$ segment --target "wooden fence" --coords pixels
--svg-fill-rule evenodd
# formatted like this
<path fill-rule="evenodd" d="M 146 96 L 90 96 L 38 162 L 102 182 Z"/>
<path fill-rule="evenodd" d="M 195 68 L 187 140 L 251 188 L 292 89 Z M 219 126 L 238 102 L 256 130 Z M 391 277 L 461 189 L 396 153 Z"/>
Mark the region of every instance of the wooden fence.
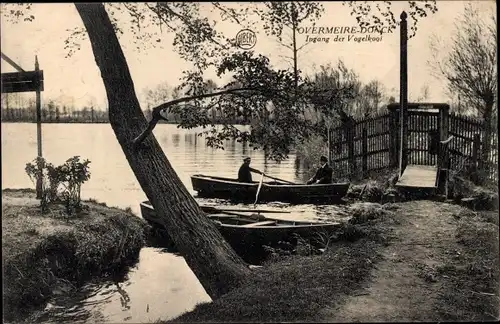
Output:
<path fill-rule="evenodd" d="M 372 117 L 349 121 L 341 125 L 336 125 L 330 129 L 330 160 L 334 170 L 335 179 L 353 180 L 367 177 L 371 174 L 386 169 L 398 167 L 400 134 L 399 129 L 399 113 L 391 111 Z M 487 179 L 498 182 L 498 134 L 492 134 L 492 143 L 488 161 L 481 161 L 481 151 L 484 134 L 483 122 L 476 118 L 450 113 L 447 119 L 448 136 L 453 134 L 454 138 L 448 145 L 451 172 L 483 170 Z M 441 119 L 436 112 L 409 110 L 408 119 L 408 138 L 406 151 L 408 164 L 436 165 L 438 156 L 432 152 L 432 138 L 441 126 Z"/>
<path fill-rule="evenodd" d="M 473 173 L 477 170 L 484 170 L 488 179 L 498 182 L 498 134 L 493 132 L 491 140 L 491 147 L 488 161 L 483 161 L 481 157 L 482 145 L 484 138 L 484 134 L 483 121 L 478 118 L 451 113 L 449 117 L 449 134 L 455 137 L 449 144 L 449 153 L 451 170 L 458 171 L 464 171 Z"/>
<path fill-rule="evenodd" d="M 336 178 L 349 179 L 362 177 L 366 177 L 370 172 L 383 170 L 390 166 L 391 152 L 391 119 L 389 113 L 385 113 L 377 116 L 360 120 L 352 120 L 342 126 L 335 127 L 331 130 L 330 139 L 331 137 L 330 159 L 331 163 L 334 167 Z"/>

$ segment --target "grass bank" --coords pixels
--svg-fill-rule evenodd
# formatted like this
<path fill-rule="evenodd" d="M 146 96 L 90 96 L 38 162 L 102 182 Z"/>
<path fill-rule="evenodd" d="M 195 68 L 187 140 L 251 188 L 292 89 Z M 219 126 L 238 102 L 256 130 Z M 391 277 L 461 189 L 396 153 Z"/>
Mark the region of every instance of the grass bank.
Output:
<path fill-rule="evenodd" d="M 436 276 L 446 277 L 447 283 L 440 291 L 440 297 L 441 303 L 437 305 L 436 311 L 444 321 L 458 321 L 467 320 L 473 322 L 500 320 L 500 274 L 499 241 L 498 212 L 491 212 L 485 211 L 475 212 L 468 209 L 463 209 L 453 215 L 457 222 L 455 233 L 457 248 L 448 252 L 453 256 L 435 269 Z"/>
<path fill-rule="evenodd" d="M 329 246 L 323 254 L 311 256 L 291 256 L 272 261 L 257 269 L 244 285 L 212 303 L 200 304 L 193 310 L 168 322 L 332 322 L 486 321 L 499 320 L 499 235 L 498 222 L 491 212 L 476 212 L 458 205 L 426 200 L 415 201 L 383 204 L 364 202 L 353 205 L 353 218 L 335 242 Z"/>
<path fill-rule="evenodd" d="M 327 247 L 324 253 L 319 255 L 285 256 L 274 256 L 261 268 L 255 269 L 253 274 L 244 285 L 212 303 L 198 305 L 194 310 L 170 321 L 171 322 L 265 322 L 300 321 L 312 321 L 319 320 L 318 315 L 321 309 L 335 301 L 341 302 L 343 298 L 356 293 L 370 277 L 370 272 L 379 259 L 378 250 L 389 242 L 391 229 L 382 227 L 382 223 L 391 222 L 392 213 L 377 207 L 367 209 L 368 216 L 360 210 L 353 224 L 346 224 L 342 232 Z"/>
<path fill-rule="evenodd" d="M 68 217 L 61 205 L 52 205 L 47 213 L 42 213 L 34 191 L 30 189 L 4 189 L 2 193 L 2 261 L 4 292 L 3 296 L 5 320 L 9 321 L 21 319 L 43 306 L 50 296 L 65 290 L 71 291 L 93 276 L 98 276 L 113 273 L 137 261 L 140 249 L 144 245 L 148 227 L 143 220 L 129 212 L 107 206 L 94 200 L 83 202 L 85 208 L 78 214 Z"/>

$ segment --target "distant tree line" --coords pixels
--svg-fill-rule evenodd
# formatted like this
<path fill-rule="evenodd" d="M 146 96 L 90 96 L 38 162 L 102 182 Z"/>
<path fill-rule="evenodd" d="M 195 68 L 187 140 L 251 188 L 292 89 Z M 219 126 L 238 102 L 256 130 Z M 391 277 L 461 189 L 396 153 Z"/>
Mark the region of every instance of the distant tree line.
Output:
<path fill-rule="evenodd" d="M 46 104 L 42 104 L 41 115 L 42 122 L 49 123 L 109 123 L 107 111 L 93 106 L 85 106 L 80 109 L 71 106 L 61 105 L 53 100 L 49 100 Z M 34 100 L 25 101 L 16 97 L 12 97 L 8 94 L 2 96 L 1 115 L 2 122 L 36 122 L 36 106 Z"/>

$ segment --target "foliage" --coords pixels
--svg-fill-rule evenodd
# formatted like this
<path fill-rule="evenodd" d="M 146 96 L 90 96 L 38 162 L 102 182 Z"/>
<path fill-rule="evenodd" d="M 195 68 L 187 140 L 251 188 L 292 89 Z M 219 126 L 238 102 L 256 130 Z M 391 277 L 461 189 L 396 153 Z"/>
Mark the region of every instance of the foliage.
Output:
<path fill-rule="evenodd" d="M 263 2 L 261 6 L 255 9 L 254 12 L 258 14 L 263 24 L 264 29 L 267 35 L 275 35 L 281 43 L 283 40 L 283 32 L 286 27 L 291 29 L 299 25 L 303 22 L 307 21 L 311 23 L 320 18 L 324 11 L 323 4 L 319 2 L 307 1 L 295 1 L 291 2 Z"/>
<path fill-rule="evenodd" d="M 298 77 L 300 72 L 298 66 L 298 52 L 311 42 L 307 42 L 300 46 L 298 46 L 296 37 L 297 29 L 303 22 L 308 22 L 314 24 L 315 21 L 319 19 L 324 12 L 324 8 L 322 4 L 318 2 L 308 1 L 295 1 L 291 2 L 265 2 L 258 4 L 254 11 L 263 23 L 263 27 L 267 36 L 273 35 L 278 39 L 278 43 L 292 52 L 292 56 L 281 56 L 287 59 L 292 59 L 295 81 L 294 88 L 298 87 Z M 283 38 L 288 34 L 284 30 L 292 32 L 290 38 L 286 40 Z"/>
<path fill-rule="evenodd" d="M 320 66 L 320 71 L 315 74 L 311 79 L 312 92 L 323 94 L 314 98 L 312 102 L 317 110 L 329 121 L 337 117 L 344 119 L 351 114 L 352 110 L 351 106 L 357 96 L 360 92 L 361 84 L 358 74 L 354 70 L 347 67 L 343 60 L 339 60 L 334 68 L 331 64 Z M 337 95 L 334 99 L 326 94 L 337 92 Z"/>
<path fill-rule="evenodd" d="M 483 19 L 479 9 L 468 3 L 463 15 L 456 24 L 456 28 L 451 38 L 452 45 L 449 51 L 444 51 L 446 56 L 442 55 L 441 40 L 436 36 L 430 41 L 434 59 L 428 63 L 433 67 L 435 76 L 444 79 L 447 83 L 449 92 L 459 96 L 464 105 L 477 109 L 483 116 L 491 111 L 494 104 L 497 100 L 497 46 L 496 15 L 491 11 L 488 20 Z"/>
<path fill-rule="evenodd" d="M 311 128 L 309 121 L 296 117 L 302 113 L 306 100 L 305 96 L 295 101 L 289 90 L 294 81 L 294 74 L 286 70 L 276 70 L 271 67 L 269 59 L 262 55 L 256 55 L 251 51 L 235 53 L 223 59 L 217 69 L 217 76 L 232 75 L 232 81 L 219 90 L 241 89 L 241 91 L 214 97 L 210 99 L 196 97 L 196 93 L 202 86 L 203 79 L 199 79 L 192 89 L 193 96 L 189 105 L 179 106 L 173 106 L 172 111 L 181 114 L 182 119 L 179 127 L 213 126 L 205 132 L 209 146 L 222 147 L 223 141 L 229 138 L 234 138 L 238 141 L 247 141 L 255 148 L 262 148 L 269 151 L 270 157 L 279 160 L 286 157 L 291 146 L 306 137 Z M 209 109 L 216 108 L 226 121 L 217 130 L 211 120 L 207 117 Z M 230 121 L 236 117 L 242 117 L 252 121 L 250 131 L 242 131 L 233 126 Z M 201 112 L 194 118 L 194 111 Z"/>
<path fill-rule="evenodd" d="M 58 173 L 52 164 L 46 162 L 46 160 L 42 157 L 38 157 L 31 163 L 26 164 L 25 170 L 27 174 L 36 187 L 39 182 L 41 185 L 41 193 L 40 202 L 42 211 L 46 211 L 50 203 L 57 200 L 57 189 L 60 182 L 59 178 Z"/>
<path fill-rule="evenodd" d="M 41 178 L 42 186 L 42 190 L 41 205 L 43 211 L 47 210 L 49 204 L 61 201 L 65 203 L 67 213 L 70 214 L 81 208 L 81 187 L 83 183 L 90 179 L 89 165 L 91 161 L 87 160 L 81 161 L 78 155 L 66 160 L 65 164 L 55 167 L 49 163 L 42 157 L 38 157 L 31 163 L 27 164 L 25 170 L 29 177 L 36 184 Z"/>
<path fill-rule="evenodd" d="M 350 206 L 351 214 L 352 212 L 352 217 L 349 221 L 350 224 L 362 224 L 374 219 L 379 219 L 385 216 L 391 212 L 383 209 L 381 205 L 377 203 L 367 202 L 358 202 Z"/>
<path fill-rule="evenodd" d="M 483 143 L 481 157 L 486 162 L 489 158 L 491 147 L 492 123 L 495 119 L 496 111 L 492 110 L 497 101 L 497 45 L 496 16 L 494 12 L 490 12 L 487 22 L 482 18 L 479 9 L 470 4 L 466 6 L 464 14 L 458 23 L 451 39 L 452 41 L 451 49 L 445 58 L 439 59 L 439 53 L 437 39 L 431 44 L 436 58 L 432 63 L 439 76 L 445 79 L 451 92 L 459 95 L 464 102 L 477 109 L 485 122 Z M 486 172 L 490 166 L 486 166 Z"/>
<path fill-rule="evenodd" d="M 324 152 L 328 150 L 327 143 L 322 136 L 315 135 L 317 136 L 312 136 L 302 143 L 296 147 L 296 158 L 300 161 L 300 165 L 307 170 L 305 175 L 306 179 L 310 179 L 316 171 L 317 165 L 322 155 L 328 155 Z M 333 164 L 332 167 L 336 167 Z"/>
<path fill-rule="evenodd" d="M 393 4 L 389 1 L 379 1 L 375 2 L 371 1 L 346 1 L 342 4 L 350 6 L 352 10 L 351 15 L 354 15 L 360 27 L 373 27 L 383 33 L 385 27 L 388 32 L 393 32 L 399 24 L 400 19 L 394 15 L 392 8 Z M 407 15 L 411 18 L 409 25 L 411 33 L 408 38 L 416 36 L 417 26 L 420 19 L 426 17 L 430 14 L 436 13 L 438 9 L 435 0 L 429 1 L 425 0 L 423 1 L 408 1 Z"/>
<path fill-rule="evenodd" d="M 30 22 L 36 18 L 31 14 L 32 3 L 11 3 L 9 7 L 6 7 L 4 4 L 1 8 L 2 16 L 5 17 L 8 22 L 16 24 L 21 21 Z"/>
<path fill-rule="evenodd" d="M 380 81 L 376 80 L 372 80 L 367 85 L 363 85 L 359 95 L 356 99 L 356 110 L 353 115 L 357 117 L 367 117 L 375 115 L 380 112 L 379 109 L 384 102 L 385 96 L 385 87 Z"/>
<path fill-rule="evenodd" d="M 62 184 L 65 188 L 62 196 L 66 205 L 67 211 L 71 213 L 72 209 L 79 209 L 81 206 L 81 187 L 83 183 L 90 179 L 90 174 L 88 165 L 91 163 L 88 159 L 81 162 L 79 156 L 74 156 L 66 161 L 63 165 L 59 167 L 60 174 L 62 178 Z"/>

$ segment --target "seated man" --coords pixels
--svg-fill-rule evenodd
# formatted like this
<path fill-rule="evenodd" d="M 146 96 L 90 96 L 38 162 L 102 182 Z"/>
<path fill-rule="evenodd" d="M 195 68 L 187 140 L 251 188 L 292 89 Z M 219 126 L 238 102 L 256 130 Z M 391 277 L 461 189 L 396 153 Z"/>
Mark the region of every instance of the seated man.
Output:
<path fill-rule="evenodd" d="M 328 163 L 328 159 L 324 156 L 321 156 L 320 161 L 321 165 L 322 165 L 317 171 L 313 178 L 307 181 L 307 184 L 328 184 L 332 182 L 332 179 L 333 169 L 329 167 Z"/>
<path fill-rule="evenodd" d="M 256 172 L 254 173 L 262 174 L 262 172 L 258 170 L 254 169 L 250 167 L 251 158 L 250 157 L 246 157 L 238 172 L 238 180 L 239 182 L 252 183 L 252 177 L 251 172 Z"/>

